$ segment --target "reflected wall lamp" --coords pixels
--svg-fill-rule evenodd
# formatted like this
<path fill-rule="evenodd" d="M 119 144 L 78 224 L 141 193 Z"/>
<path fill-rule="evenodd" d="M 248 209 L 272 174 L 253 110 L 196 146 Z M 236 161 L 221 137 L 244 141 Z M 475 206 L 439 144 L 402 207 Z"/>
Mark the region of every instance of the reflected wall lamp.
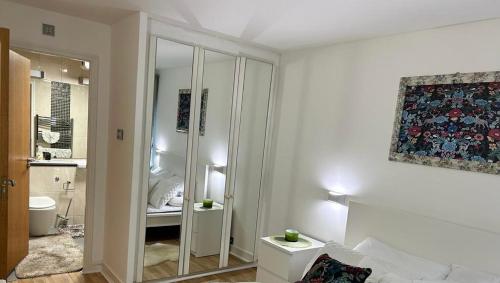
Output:
<path fill-rule="evenodd" d="M 333 191 L 329 191 L 327 200 L 333 202 L 340 204 L 344 206 L 348 206 L 349 204 L 349 196 L 345 194 L 340 193 Z"/>

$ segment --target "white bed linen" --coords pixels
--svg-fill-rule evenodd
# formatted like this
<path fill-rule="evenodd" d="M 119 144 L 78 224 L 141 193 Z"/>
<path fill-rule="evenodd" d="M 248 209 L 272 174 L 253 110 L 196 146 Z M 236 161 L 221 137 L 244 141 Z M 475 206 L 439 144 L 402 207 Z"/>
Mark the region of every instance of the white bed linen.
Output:
<path fill-rule="evenodd" d="M 319 256 L 326 253 L 332 258 L 349 265 L 363 267 L 372 268 L 372 275 L 369 276 L 366 283 L 463 283 L 450 280 L 452 281 L 444 281 L 449 272 L 450 266 L 435 263 L 431 261 L 408 254 L 383 244 L 381 246 L 377 240 L 371 238 L 370 242 L 376 241 L 374 245 L 376 251 L 374 252 L 372 246 L 362 246 L 359 250 L 349 248 L 341 244 L 332 241 L 327 243 L 324 247 L 319 250 L 306 266 L 303 273 L 303 277 L 307 273 Z M 383 259 L 366 255 L 365 252 L 373 254 L 374 253 L 382 257 L 387 257 Z M 442 278 L 435 278 L 429 279 L 428 276 L 439 276 Z M 475 282 L 466 282 L 469 283 L 477 283 Z M 366 243 L 365 239 L 362 243 Z M 396 263 L 392 262 L 396 259 Z"/>
<path fill-rule="evenodd" d="M 473 270 L 469 268 L 462 266 L 453 264 L 451 271 L 447 278 L 449 280 L 453 280 L 459 283 L 472 283 L 470 282 L 479 283 L 500 283 L 500 277 L 489 273 Z"/>
<path fill-rule="evenodd" d="M 148 204 L 147 210 L 147 214 L 164 213 L 178 212 L 182 211 L 182 207 L 181 207 L 166 205 L 159 209 L 154 207 L 150 204 Z"/>
<path fill-rule="evenodd" d="M 420 278 L 408 278 L 411 279 L 441 280 L 446 278 L 450 271 L 450 266 L 441 264 L 422 258 L 410 254 L 390 246 L 374 238 L 368 237 L 353 249 L 357 251 L 374 258 L 380 259 L 393 264 L 401 270 L 406 270 L 411 273 L 418 274 Z"/>
<path fill-rule="evenodd" d="M 458 282 L 447 280 L 416 280 L 406 279 L 399 276 L 395 274 L 389 273 L 385 275 L 382 278 L 376 282 L 381 283 L 456 283 Z M 477 283 L 474 281 L 472 281 L 468 283 Z"/>
<path fill-rule="evenodd" d="M 357 266 L 367 268 L 372 268 L 372 273 L 369 278 L 370 278 L 372 282 L 377 282 L 387 274 L 392 273 L 397 275 L 403 278 L 412 279 L 412 280 L 417 279 L 422 279 L 423 276 L 406 267 L 402 267 L 386 261 L 368 256 L 365 256 L 360 262 Z"/>

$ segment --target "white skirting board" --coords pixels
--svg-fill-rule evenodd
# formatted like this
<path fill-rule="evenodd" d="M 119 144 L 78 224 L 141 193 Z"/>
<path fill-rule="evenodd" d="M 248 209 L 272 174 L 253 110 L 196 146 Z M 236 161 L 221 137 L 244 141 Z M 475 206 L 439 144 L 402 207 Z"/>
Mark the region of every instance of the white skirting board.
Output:
<path fill-rule="evenodd" d="M 253 262 L 254 260 L 254 254 L 251 252 L 234 245 L 231 245 L 230 248 L 230 254 L 246 262 Z"/>
<path fill-rule="evenodd" d="M 101 269 L 101 273 L 109 283 L 122 283 L 122 282 L 106 264 L 102 264 Z"/>
<path fill-rule="evenodd" d="M 102 263 L 97 263 L 99 264 L 88 265 L 90 266 L 84 266 L 82 272 L 83 274 L 98 273 L 102 272 Z"/>

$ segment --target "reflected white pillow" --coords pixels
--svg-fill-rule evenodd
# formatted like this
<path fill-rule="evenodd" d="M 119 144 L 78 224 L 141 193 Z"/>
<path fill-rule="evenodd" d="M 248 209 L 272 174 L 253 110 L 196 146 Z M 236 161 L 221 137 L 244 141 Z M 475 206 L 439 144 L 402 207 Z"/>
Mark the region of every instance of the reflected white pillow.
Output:
<path fill-rule="evenodd" d="M 173 198 L 182 194 L 184 189 L 184 180 L 178 176 L 174 176 L 167 179 L 162 178 L 152 189 L 149 193 L 148 197 L 148 201 L 154 208 L 160 209 L 164 206 Z"/>
<path fill-rule="evenodd" d="M 325 246 L 318 250 L 313 258 L 309 262 L 306 266 L 304 271 L 302 277 L 309 271 L 318 257 L 323 254 L 328 254 L 332 258 L 341 262 L 352 266 L 356 266 L 360 262 L 364 255 L 345 246 L 341 244 L 332 241 L 325 243 Z"/>
<path fill-rule="evenodd" d="M 172 177 L 175 175 L 170 171 L 165 169 L 157 168 L 152 170 L 151 170 L 149 178 L 149 184 L 148 191 L 150 192 L 153 188 L 154 186 L 158 184 L 158 182 L 162 179 L 167 179 Z"/>
<path fill-rule="evenodd" d="M 433 280 L 444 279 L 448 274 L 451 268 L 447 265 L 444 265 L 403 252 L 377 240 L 369 237 L 355 247 L 354 250 L 361 252 L 363 254 L 389 262 L 400 267 L 401 270 L 409 269 L 413 272 L 419 274 L 419 279 Z"/>
<path fill-rule="evenodd" d="M 172 198 L 168 201 L 168 205 L 178 207 L 182 207 L 183 205 L 183 197 L 181 196 L 177 196 Z"/>
<path fill-rule="evenodd" d="M 500 277 L 489 273 L 477 271 L 463 266 L 453 264 L 452 266 L 451 273 L 448 275 L 447 280 L 452 280 L 458 283 L 500 283 Z"/>

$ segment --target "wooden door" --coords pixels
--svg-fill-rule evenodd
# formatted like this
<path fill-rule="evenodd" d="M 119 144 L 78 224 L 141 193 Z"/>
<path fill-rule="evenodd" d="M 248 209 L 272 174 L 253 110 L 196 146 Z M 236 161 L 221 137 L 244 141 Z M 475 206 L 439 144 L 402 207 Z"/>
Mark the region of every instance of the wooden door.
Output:
<path fill-rule="evenodd" d="M 9 30 L 0 28 L 0 156 L 0 278 L 5 278 L 28 253 L 29 239 L 29 173 L 27 162 L 30 152 L 30 61 L 9 49 Z"/>

